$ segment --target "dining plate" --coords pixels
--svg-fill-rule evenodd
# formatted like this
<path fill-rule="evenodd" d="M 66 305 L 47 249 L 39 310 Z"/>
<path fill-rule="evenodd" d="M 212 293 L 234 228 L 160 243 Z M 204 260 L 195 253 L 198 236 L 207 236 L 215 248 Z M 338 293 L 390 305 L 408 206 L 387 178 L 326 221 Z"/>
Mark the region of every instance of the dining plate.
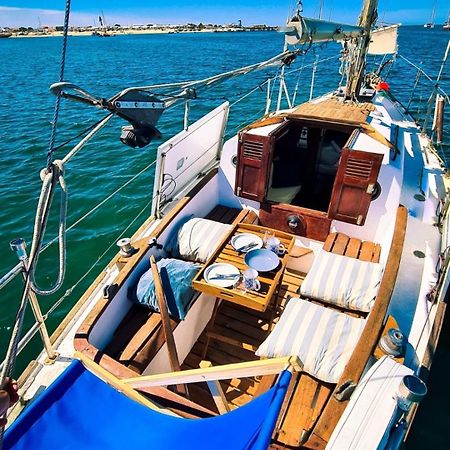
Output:
<path fill-rule="evenodd" d="M 221 287 L 228 287 L 232 286 L 237 283 L 240 278 L 240 273 L 239 269 L 231 264 L 225 263 L 214 263 L 206 268 L 204 273 L 204 277 L 207 282 L 214 285 Z"/>
<path fill-rule="evenodd" d="M 247 253 L 244 259 L 245 263 L 250 267 L 260 272 L 265 272 L 270 271 L 278 267 L 280 261 L 277 255 L 273 252 L 267 249 L 254 249 Z"/>
<path fill-rule="evenodd" d="M 235 250 L 246 253 L 251 250 L 255 249 L 259 249 L 263 247 L 263 243 L 262 239 L 258 236 L 250 233 L 241 233 L 232 237 L 231 244 Z M 246 247 L 250 247 L 247 251 Z"/>

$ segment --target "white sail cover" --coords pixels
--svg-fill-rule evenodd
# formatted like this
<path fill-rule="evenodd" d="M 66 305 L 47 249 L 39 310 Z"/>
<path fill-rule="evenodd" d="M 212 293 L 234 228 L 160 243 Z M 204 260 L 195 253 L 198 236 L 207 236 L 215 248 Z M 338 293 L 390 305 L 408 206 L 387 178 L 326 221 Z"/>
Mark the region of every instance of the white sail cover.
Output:
<path fill-rule="evenodd" d="M 368 50 L 368 54 L 373 55 L 377 55 L 392 54 L 397 52 L 397 45 L 398 29 L 399 25 L 393 25 L 384 27 L 374 30 L 371 35 L 371 41 Z"/>

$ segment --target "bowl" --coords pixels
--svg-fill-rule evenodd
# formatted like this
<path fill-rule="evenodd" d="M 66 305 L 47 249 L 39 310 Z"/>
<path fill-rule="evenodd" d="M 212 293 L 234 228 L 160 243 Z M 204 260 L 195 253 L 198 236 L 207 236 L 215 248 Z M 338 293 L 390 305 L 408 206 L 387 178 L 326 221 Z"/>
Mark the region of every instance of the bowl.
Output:
<path fill-rule="evenodd" d="M 246 265 L 260 272 L 267 272 L 272 270 L 278 267 L 280 261 L 278 256 L 270 250 L 266 249 L 254 249 L 247 253 L 244 259 Z"/>

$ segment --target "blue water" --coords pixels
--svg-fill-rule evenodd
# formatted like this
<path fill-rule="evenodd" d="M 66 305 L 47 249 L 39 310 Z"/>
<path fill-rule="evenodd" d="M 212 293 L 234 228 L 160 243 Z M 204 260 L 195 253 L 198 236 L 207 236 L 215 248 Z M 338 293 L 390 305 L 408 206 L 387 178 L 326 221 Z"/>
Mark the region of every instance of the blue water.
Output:
<path fill-rule="evenodd" d="M 17 262 L 9 247 L 9 241 L 18 236 L 30 241 L 37 197 L 40 189 L 39 171 L 44 165 L 53 113 L 54 99 L 47 87 L 58 79 L 61 38 L 0 39 L 0 131 L 0 199 L 0 274 L 4 273 Z M 125 87 L 202 78 L 269 58 L 282 50 L 282 36 L 272 32 L 226 33 L 117 36 L 109 39 L 90 37 L 70 37 L 65 78 L 98 96 L 107 98 Z M 116 119 L 67 166 L 66 178 L 69 188 L 69 225 L 154 159 L 159 141 L 144 149 L 131 149 L 122 145 L 118 139 L 123 121 Z M 106 248 L 117 240 L 127 225 L 146 205 L 152 192 L 153 171 L 149 170 L 68 235 L 68 263 L 65 284 L 60 294 L 40 299 L 44 312 L 89 269 Z M 425 30 L 421 27 L 405 27 L 400 30 L 400 54 L 423 66 L 432 77 L 436 76 L 450 33 L 437 29 Z M 232 102 L 276 73 L 275 68 L 233 80 L 199 95 L 199 100 L 191 103 L 191 121 L 196 119 L 226 99 Z M 63 142 L 100 118 L 105 113 L 84 105 L 63 101 L 58 130 L 57 143 Z M 1 292 L 0 353 L 6 348 L 20 295 L 21 283 L 18 279 Z M 263 112 L 265 93 L 259 91 L 232 109 L 228 131 L 230 135 Z M 116 251 L 114 245 L 98 262 L 88 275 L 47 321 L 52 331 Z M 407 104 L 416 73 L 399 59 L 390 73 L 388 80 L 396 97 Z M 318 65 L 314 95 L 324 93 L 336 87 L 340 79 L 338 61 L 334 59 Z M 56 245 L 52 247 L 39 258 L 38 281 L 44 286 L 49 286 L 56 276 L 57 258 Z M 336 43 L 311 49 L 306 56 L 298 58 L 291 70 L 310 65 L 316 57 L 325 58 L 338 55 L 340 48 Z M 180 130 L 182 123 L 182 107 L 166 112 L 159 125 L 165 139 Z M 308 99 L 311 76 L 311 66 L 297 72 L 289 84 L 291 92 L 298 86 L 297 101 Z M 422 115 L 431 86 L 422 79 L 415 96 L 413 112 Z M 40 348 L 37 338 L 18 363 L 18 369 Z M 450 93 L 449 68 L 446 69 L 441 86 Z M 450 141 L 450 108 L 447 108 L 445 141 Z M 56 222 L 52 219 L 47 232 L 47 240 L 55 235 Z M 130 236 L 149 212 L 148 206 L 144 215 L 125 234 Z M 58 151 L 55 157 L 62 157 L 70 147 Z M 27 325 L 31 324 L 31 317 L 27 317 Z M 57 212 L 54 207 L 53 219 Z"/>

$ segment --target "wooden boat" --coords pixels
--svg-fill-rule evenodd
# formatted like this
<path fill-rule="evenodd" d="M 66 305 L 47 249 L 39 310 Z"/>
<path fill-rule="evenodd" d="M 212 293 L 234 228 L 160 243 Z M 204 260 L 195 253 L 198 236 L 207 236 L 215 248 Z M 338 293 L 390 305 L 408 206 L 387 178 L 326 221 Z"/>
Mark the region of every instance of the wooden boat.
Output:
<path fill-rule="evenodd" d="M 410 426 L 419 401 L 426 391 L 423 380 L 430 367 L 445 313 L 449 266 L 448 245 L 448 199 L 444 166 L 431 143 L 381 79 L 362 80 L 360 66 L 354 66 L 345 90 L 338 90 L 310 102 L 268 114 L 244 127 L 238 134 L 224 141 L 229 105 L 221 105 L 158 148 L 152 216 L 145 221 L 131 239 L 119 242 L 121 249 L 82 297 L 52 336 L 53 363 L 46 366 L 44 352 L 22 377 L 24 403 L 33 399 L 38 389 L 60 374 L 75 356 L 100 378 L 160 412 L 185 418 L 217 417 L 239 411 L 279 385 L 282 368 L 292 372 L 275 415 L 265 448 L 399 448 Z M 181 306 L 172 302 L 187 275 L 168 271 L 171 263 L 192 271 L 189 300 Z M 297 15 L 288 25 L 287 38 L 299 42 L 311 23 Z M 212 275 L 212 267 L 231 267 L 245 276 L 242 283 L 225 272 Z M 359 28 L 339 28 L 339 32 L 355 37 L 373 24 L 363 20 Z M 152 307 L 144 306 L 138 290 L 150 280 L 143 293 L 153 295 Z M 266 268 L 250 258 L 261 254 L 276 264 Z M 374 17 L 375 2 L 365 2 L 362 17 Z M 204 448 L 200 441 L 177 443 L 182 448 Z M 249 250 L 235 243 L 243 236 L 252 237 Z M 246 267 L 259 268 L 258 283 L 246 273 Z M 330 24 L 315 30 L 322 37 L 330 33 Z M 9 437 L 25 426 L 19 420 Z M 365 55 L 369 40 L 359 48 Z M 136 139 L 136 135 L 125 134 L 122 139 Z M 263 242 L 268 249 L 253 249 Z M 67 83 L 54 88 L 70 89 Z"/>

